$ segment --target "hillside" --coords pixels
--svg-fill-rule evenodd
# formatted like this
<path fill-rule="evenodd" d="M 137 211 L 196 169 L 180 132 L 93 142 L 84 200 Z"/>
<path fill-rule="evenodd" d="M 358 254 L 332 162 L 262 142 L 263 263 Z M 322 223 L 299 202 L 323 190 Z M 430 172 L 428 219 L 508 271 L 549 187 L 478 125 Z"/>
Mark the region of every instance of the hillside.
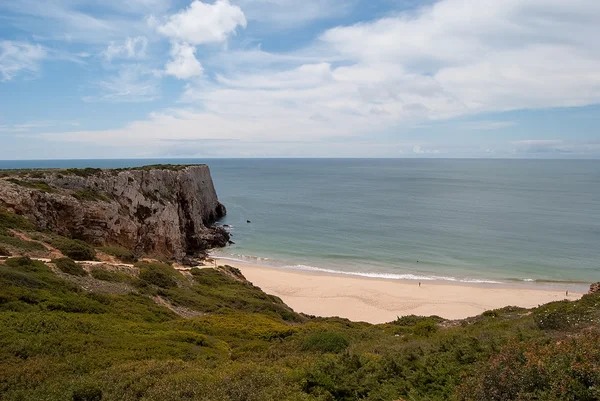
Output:
<path fill-rule="evenodd" d="M 100 248 L 35 229 L 27 219 L 2 210 L 0 216 L 0 291 L 0 392 L 2 400 L 204 400 L 217 401 L 344 400 L 595 400 L 600 398 L 600 294 L 591 294 L 576 302 L 560 302 L 529 310 L 508 307 L 462 321 L 448 321 L 434 317 L 406 316 L 380 326 L 334 318 L 316 318 L 295 313 L 277 298 L 268 295 L 245 280 L 238 270 L 223 265 L 217 268 L 190 268 L 149 259 L 138 260 L 135 254 L 124 248 Z M 66 256 L 83 259 L 78 263 Z"/>

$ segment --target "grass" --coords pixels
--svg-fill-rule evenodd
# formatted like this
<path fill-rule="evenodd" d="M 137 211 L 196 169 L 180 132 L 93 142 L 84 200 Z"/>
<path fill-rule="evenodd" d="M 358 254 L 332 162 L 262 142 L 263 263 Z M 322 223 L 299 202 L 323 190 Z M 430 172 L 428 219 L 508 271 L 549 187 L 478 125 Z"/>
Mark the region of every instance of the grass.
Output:
<path fill-rule="evenodd" d="M 37 181 L 25 181 L 14 178 L 10 178 L 6 180 L 20 186 L 36 190 L 47 193 L 52 193 L 57 191 L 45 182 Z"/>
<path fill-rule="evenodd" d="M 135 265 L 140 268 L 139 278 L 149 284 L 165 289 L 177 287 L 177 282 L 182 276 L 174 269 L 168 265 L 160 263 L 154 263 L 142 262 Z"/>
<path fill-rule="evenodd" d="M 0 229 L 16 229 L 28 231 L 34 229 L 33 224 L 26 219 L 25 217 L 0 209 Z"/>
<path fill-rule="evenodd" d="M 69 168 L 71 169 L 60 170 L 59 173 L 67 175 L 73 175 L 86 178 L 92 176 L 96 175 L 102 172 L 104 170 L 97 168 Z"/>
<path fill-rule="evenodd" d="M 9 235 L 0 235 L 0 244 L 6 245 L 16 249 L 20 251 L 29 252 L 42 251 L 46 251 L 46 247 L 42 244 L 38 242 L 30 241 L 26 241 L 16 237 Z"/>
<path fill-rule="evenodd" d="M 461 400 L 594 400 L 600 398 L 600 294 L 588 295 L 579 301 L 553 303 L 531 310 L 504 308 L 453 325 L 437 317 L 408 316 L 380 326 L 334 318 L 309 318 L 296 314 L 275 297 L 270 296 L 225 269 L 193 269 L 191 277 L 182 275 L 167 264 L 138 263 L 139 270 L 151 273 L 141 280 L 123 273 L 94 268 L 88 280 L 144 282 L 148 285 L 123 296 L 86 290 L 54 274 L 44 263 L 25 258 L 10 258 L 0 264 L 0 392 L 3 400 L 125 400 L 164 401 L 187 400 L 222 401 L 312 401 Z M 184 307 L 204 313 L 194 318 L 183 318 L 156 301 L 158 297 L 177 307 Z M 569 324 L 555 324 L 562 318 Z"/>
<path fill-rule="evenodd" d="M 50 243 L 62 252 L 66 256 L 74 260 L 79 261 L 86 261 L 95 260 L 96 254 L 94 248 L 85 242 L 84 241 L 65 238 L 58 238 L 50 241 Z"/>
<path fill-rule="evenodd" d="M 170 164 L 154 164 L 156 165 L 151 165 L 136 167 L 116 169 L 113 170 L 118 172 L 125 171 L 141 171 L 162 170 L 177 171 L 181 171 L 189 167 L 196 166 L 205 166 L 205 164 L 192 164 L 188 165 Z"/>
<path fill-rule="evenodd" d="M 137 262 L 137 258 L 135 254 L 130 250 L 120 246 L 113 245 L 109 246 L 104 246 L 97 249 L 107 254 L 115 257 L 122 262 L 127 263 L 133 263 Z"/>
<path fill-rule="evenodd" d="M 339 353 L 346 349 L 349 345 L 347 339 L 341 334 L 334 332 L 324 332 L 320 333 L 315 333 L 306 337 L 302 345 L 302 351 L 315 351 L 325 353 Z"/>
<path fill-rule="evenodd" d="M 132 281 L 132 277 L 126 274 L 118 272 L 110 271 L 106 270 L 102 268 L 93 268 L 91 271 L 91 276 L 96 279 L 103 281 L 119 283 L 124 282 L 128 282 Z"/>
<path fill-rule="evenodd" d="M 56 265 L 58 269 L 65 273 L 77 276 L 86 276 L 87 272 L 78 264 L 73 261 L 72 259 L 68 258 L 62 258 L 56 259 L 51 261 Z"/>
<path fill-rule="evenodd" d="M 108 195 L 98 191 L 87 189 L 82 189 L 84 190 L 79 190 L 72 193 L 71 195 L 75 198 L 81 201 L 104 202 L 109 202 L 111 201 Z"/>

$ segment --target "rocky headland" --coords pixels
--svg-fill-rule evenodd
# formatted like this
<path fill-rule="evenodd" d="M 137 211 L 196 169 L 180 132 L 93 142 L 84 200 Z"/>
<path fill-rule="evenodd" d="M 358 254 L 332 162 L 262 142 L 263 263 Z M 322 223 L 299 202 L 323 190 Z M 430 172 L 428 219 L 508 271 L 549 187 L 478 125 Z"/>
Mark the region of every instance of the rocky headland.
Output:
<path fill-rule="evenodd" d="M 97 246 L 116 245 L 132 250 L 140 255 L 148 255 L 181 261 L 190 256 L 198 256 L 210 248 L 226 246 L 230 236 L 224 228 L 212 226 L 216 221 L 225 216 L 226 208 L 218 201 L 208 165 L 177 166 L 163 165 L 129 169 L 5 170 L 0 177 L 0 207 L 28 218 L 38 230 L 54 232 L 59 235 L 82 240 Z"/>

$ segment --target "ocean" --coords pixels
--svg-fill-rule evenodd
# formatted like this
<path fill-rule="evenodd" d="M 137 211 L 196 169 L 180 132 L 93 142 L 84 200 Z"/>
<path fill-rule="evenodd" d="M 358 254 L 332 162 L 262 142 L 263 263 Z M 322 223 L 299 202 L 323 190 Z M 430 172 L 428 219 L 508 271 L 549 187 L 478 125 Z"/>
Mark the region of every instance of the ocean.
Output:
<path fill-rule="evenodd" d="M 218 256 L 282 268 L 330 272 L 360 276 L 410 280 L 475 283 L 513 283 L 583 288 L 592 282 L 600 280 L 600 160 L 364 159 L 134 159 L 130 160 L 0 161 L 0 168 L 83 167 L 117 168 L 162 163 L 208 163 L 219 197 L 229 213 L 220 224 L 229 224 L 235 245 L 215 252 Z"/>

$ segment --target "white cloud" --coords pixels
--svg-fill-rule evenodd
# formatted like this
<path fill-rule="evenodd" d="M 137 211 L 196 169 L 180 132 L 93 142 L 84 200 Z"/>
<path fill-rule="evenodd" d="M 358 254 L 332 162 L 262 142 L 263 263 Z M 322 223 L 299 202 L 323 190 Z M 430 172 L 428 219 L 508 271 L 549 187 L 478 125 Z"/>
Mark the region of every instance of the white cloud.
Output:
<path fill-rule="evenodd" d="M 270 53 L 256 48 L 248 51 L 222 52 L 201 62 L 208 71 L 215 69 L 216 82 L 187 83 L 182 99 L 186 109 L 155 112 L 147 120 L 133 122 L 120 129 L 96 132 L 84 131 L 63 136 L 65 140 L 106 143 L 116 139 L 131 146 L 159 146 L 167 132 L 171 140 L 197 140 L 214 138 L 261 143 L 328 140 L 352 137 L 373 138 L 382 133 L 390 137 L 412 124 L 512 110 L 579 106 L 600 103 L 600 43 L 594 39 L 600 35 L 600 2 L 593 0 L 441 0 L 432 5 L 368 22 L 329 29 L 306 48 L 286 53 Z M 202 74 L 203 69 L 195 54 L 195 45 L 222 43 L 240 27 L 246 27 L 246 18 L 241 9 L 223 0 L 210 5 L 196 0 L 186 9 L 165 19 L 153 18 L 156 29 L 173 42 L 172 61 L 167 64 L 166 73 L 184 79 Z M 477 130 L 506 128 L 513 123 L 504 121 L 476 121 L 455 128 Z M 403 148 L 407 153 L 426 154 L 445 151 L 439 144 L 426 145 L 420 140 Z M 506 144 L 521 149 L 534 144 Z M 546 147 L 565 148 L 564 144 L 545 144 Z M 249 0 L 236 2 L 252 7 Z M 274 0 L 279 6 L 288 0 Z"/>
<path fill-rule="evenodd" d="M 459 125 L 460 128 L 468 130 L 483 131 L 491 130 L 495 130 L 512 127 L 516 125 L 516 123 L 512 121 L 493 121 L 486 120 L 482 121 L 478 121 L 466 122 Z"/>
<path fill-rule="evenodd" d="M 0 41 L 0 82 L 5 81 L 10 81 L 20 74 L 29 77 L 36 76 L 39 72 L 40 62 L 47 57 L 47 52 L 44 47 L 24 42 L 4 41 Z"/>
<path fill-rule="evenodd" d="M 245 28 L 247 24 L 243 11 L 237 6 L 231 5 L 228 0 L 218 0 L 213 4 L 196 0 L 192 2 L 188 8 L 168 17 L 167 21 L 162 25 L 158 26 L 159 32 L 177 42 L 185 42 L 193 45 L 197 45 L 223 42 L 227 39 L 229 35 L 234 34 L 238 26 Z"/>
<path fill-rule="evenodd" d="M 300 24 L 317 20 L 338 17 L 349 12 L 357 1 L 351 0 L 305 0 L 301 1 L 293 0 L 232 0 L 233 3 L 240 6 L 250 21 L 257 21 L 261 23 L 261 28 L 265 29 L 269 29 L 269 24 L 274 24 L 278 29 L 298 26 Z"/>
<path fill-rule="evenodd" d="M 138 36 L 136 37 L 129 37 L 123 43 L 111 42 L 107 48 L 103 53 L 103 56 L 109 61 L 116 58 L 122 58 L 135 59 L 144 58 L 146 54 L 146 50 L 148 43 L 148 39 L 144 36 Z"/>
<path fill-rule="evenodd" d="M 87 102 L 146 102 L 156 100 L 158 97 L 159 73 L 138 65 L 123 66 L 117 74 L 106 79 L 96 82 L 93 86 L 100 91 L 100 95 L 87 96 L 82 99 Z"/>
<path fill-rule="evenodd" d="M 563 140 L 522 140 L 511 142 L 515 147 L 515 152 L 534 153 L 554 153 L 566 152 L 570 151 L 566 148 Z"/>
<path fill-rule="evenodd" d="M 437 149 L 426 149 L 419 145 L 415 145 L 412 150 L 413 153 L 416 154 L 422 155 L 427 154 L 431 154 L 436 155 L 442 153 Z"/>
<path fill-rule="evenodd" d="M 196 59 L 195 54 L 196 49 L 192 46 L 186 43 L 178 44 L 173 44 L 171 52 L 172 60 L 166 64 L 165 74 L 174 76 L 179 79 L 187 79 L 198 76 L 203 75 L 203 69 L 199 61 Z"/>

